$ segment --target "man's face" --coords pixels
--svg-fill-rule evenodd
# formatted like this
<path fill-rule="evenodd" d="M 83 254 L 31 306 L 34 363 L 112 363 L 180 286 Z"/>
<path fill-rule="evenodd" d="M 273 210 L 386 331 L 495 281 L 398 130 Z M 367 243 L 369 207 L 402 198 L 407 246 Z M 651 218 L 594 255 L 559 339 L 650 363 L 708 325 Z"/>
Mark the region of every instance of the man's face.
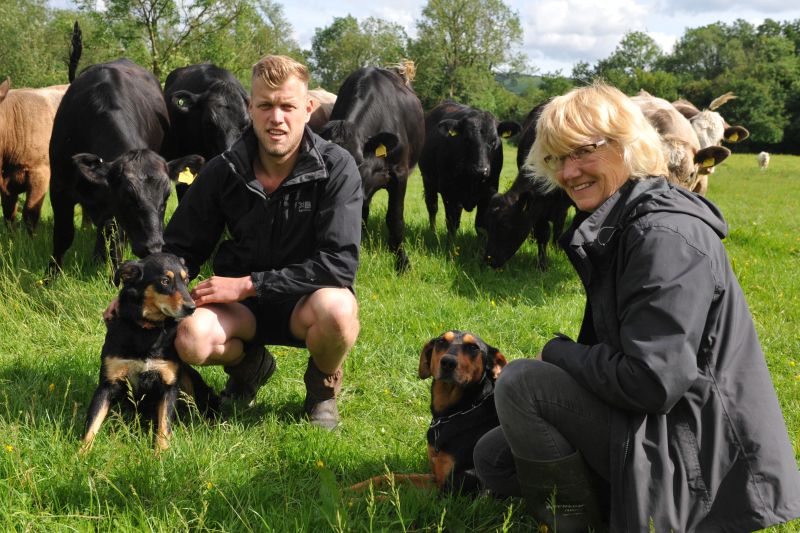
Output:
<path fill-rule="evenodd" d="M 312 106 L 307 94 L 307 86 L 299 79 L 291 75 L 283 84 L 274 89 L 268 87 L 260 77 L 255 77 L 252 82 L 251 98 L 248 110 L 252 120 L 254 130 L 262 149 L 270 156 L 281 160 L 293 155 L 298 148 L 302 138 L 305 123 L 309 120 Z"/>

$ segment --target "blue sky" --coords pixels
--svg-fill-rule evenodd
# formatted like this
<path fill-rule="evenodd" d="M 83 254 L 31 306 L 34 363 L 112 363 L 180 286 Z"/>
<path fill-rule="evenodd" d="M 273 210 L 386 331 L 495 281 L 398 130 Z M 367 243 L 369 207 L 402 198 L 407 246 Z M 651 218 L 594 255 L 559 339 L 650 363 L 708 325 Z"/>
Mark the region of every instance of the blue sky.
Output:
<path fill-rule="evenodd" d="M 528 56 L 530 63 L 542 72 L 561 70 L 563 74 L 570 74 L 573 64 L 585 60 L 591 64 L 611 54 L 627 30 L 645 31 L 668 52 L 687 28 L 698 27 L 718 21 L 729 23 L 740 18 L 757 25 L 767 18 L 780 21 L 800 19 L 800 3 L 794 0 L 602 0 L 506 0 L 507 5 L 519 14 L 524 33 L 524 43 L 522 49 Z M 309 48 L 315 29 L 327 26 L 336 18 L 350 14 L 361 20 L 372 15 L 401 24 L 411 36 L 415 36 L 415 22 L 427 0 L 275 0 L 282 5 L 288 21 L 293 25 L 294 36 L 303 48 Z M 71 0 L 49 0 L 50 6 L 73 7 Z"/>

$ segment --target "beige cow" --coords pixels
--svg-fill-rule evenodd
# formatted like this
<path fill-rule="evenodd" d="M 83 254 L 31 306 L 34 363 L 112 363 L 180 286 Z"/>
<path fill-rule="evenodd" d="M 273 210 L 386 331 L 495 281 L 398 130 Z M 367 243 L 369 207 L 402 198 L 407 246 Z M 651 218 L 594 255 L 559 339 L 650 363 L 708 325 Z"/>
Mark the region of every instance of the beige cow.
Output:
<path fill-rule="evenodd" d="M 702 195 L 707 191 L 708 171 L 731 155 L 729 149 L 719 146 L 702 147 L 690 122 L 667 101 L 653 96 L 644 90 L 631 99 L 640 107 L 644 114 L 661 136 L 664 151 L 667 157 L 670 181 Z"/>
<path fill-rule="evenodd" d="M 336 94 L 331 93 L 321 88 L 308 90 L 308 94 L 312 104 L 312 113 L 308 125 L 313 131 L 318 133 L 321 129 L 328 121 L 337 98 Z"/>
<path fill-rule="evenodd" d="M 26 196 L 22 217 L 28 231 L 32 233 L 39 221 L 41 208 L 50 180 L 49 145 L 55 113 L 68 85 L 60 85 L 36 89 L 10 89 L 10 79 L 6 79 L 0 86 L 0 199 L 2 203 L 3 215 L 7 223 L 13 223 L 16 213 L 18 195 L 24 192 Z"/>

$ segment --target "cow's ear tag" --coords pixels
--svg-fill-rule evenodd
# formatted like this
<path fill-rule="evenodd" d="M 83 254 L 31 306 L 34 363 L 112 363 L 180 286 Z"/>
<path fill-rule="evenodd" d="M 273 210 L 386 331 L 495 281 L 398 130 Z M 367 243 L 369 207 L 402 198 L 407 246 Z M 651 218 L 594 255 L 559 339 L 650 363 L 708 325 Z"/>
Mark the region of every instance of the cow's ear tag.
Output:
<path fill-rule="evenodd" d="M 736 143 L 739 139 L 739 134 L 737 133 L 733 133 L 726 139 L 730 142 Z"/>
<path fill-rule="evenodd" d="M 177 182 L 186 184 L 191 185 L 195 178 L 195 175 L 188 166 L 182 171 L 180 173 Z"/>
<path fill-rule="evenodd" d="M 458 136 L 458 132 L 456 130 L 452 129 L 451 129 L 449 130 L 448 131 L 448 135 L 452 137 L 454 137 Z"/>
<path fill-rule="evenodd" d="M 715 164 L 715 159 L 713 158 L 707 158 L 702 162 L 701 166 L 704 168 L 710 168 L 714 166 Z"/>
<path fill-rule="evenodd" d="M 502 131 L 501 137 L 505 139 L 511 137 L 511 131 L 507 130 L 503 132 Z"/>
<path fill-rule="evenodd" d="M 385 145 L 384 144 L 380 144 L 375 150 L 375 156 L 381 158 L 386 157 L 387 155 L 387 149 Z"/>

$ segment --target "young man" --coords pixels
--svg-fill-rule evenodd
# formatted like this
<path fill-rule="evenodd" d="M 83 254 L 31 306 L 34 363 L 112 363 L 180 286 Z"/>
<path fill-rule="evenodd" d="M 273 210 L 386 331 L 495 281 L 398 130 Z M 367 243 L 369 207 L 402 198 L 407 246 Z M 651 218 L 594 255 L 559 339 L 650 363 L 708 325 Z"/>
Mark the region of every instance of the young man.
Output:
<path fill-rule="evenodd" d="M 335 398 L 342 381 L 342 365 L 359 332 L 358 307 L 352 287 L 355 279 L 360 245 L 362 200 L 361 179 L 353 158 L 343 149 L 320 138 L 306 127 L 312 108 L 307 94 L 308 72 L 305 66 L 285 56 L 266 56 L 254 65 L 249 113 L 253 124 L 232 147 L 206 164 L 180 203 L 165 231 L 165 250 L 184 258 L 192 278 L 217 247 L 212 262 L 215 275 L 198 283 L 191 294 L 199 308 L 180 324 L 175 342 L 182 360 L 195 365 L 223 364 L 229 376 L 222 399 L 251 404 L 257 391 L 274 372 L 276 362 L 263 344 L 307 347 L 310 357 L 304 379 L 307 391 L 304 409 L 312 424 L 332 430 L 340 420 Z"/>

